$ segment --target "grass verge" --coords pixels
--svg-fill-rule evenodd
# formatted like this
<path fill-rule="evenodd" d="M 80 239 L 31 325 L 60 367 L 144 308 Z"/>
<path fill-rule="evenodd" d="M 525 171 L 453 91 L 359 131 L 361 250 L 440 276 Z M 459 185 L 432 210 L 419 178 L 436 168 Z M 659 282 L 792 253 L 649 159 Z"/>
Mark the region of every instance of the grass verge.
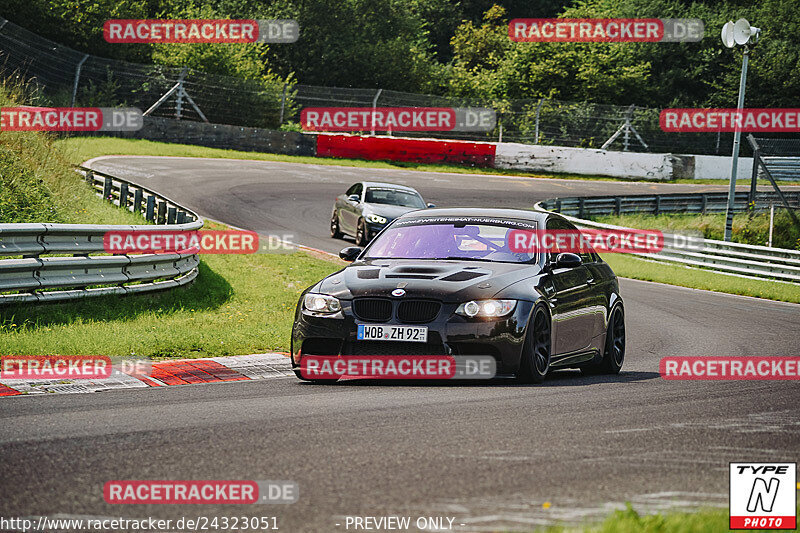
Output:
<path fill-rule="evenodd" d="M 613 512 L 601 525 L 580 528 L 562 527 L 558 526 L 546 529 L 549 533 L 581 532 L 586 533 L 713 533 L 729 531 L 729 517 L 728 510 L 723 508 L 702 509 L 696 512 L 678 512 L 649 515 L 640 515 L 629 505 L 626 510 Z M 752 531 L 773 531 L 775 530 L 753 529 Z"/>
<path fill-rule="evenodd" d="M 93 137 L 71 137 L 61 139 L 55 142 L 68 156 L 73 163 L 78 164 L 94 157 L 105 155 L 136 155 L 192 157 L 253 160 L 371 168 L 397 169 L 402 168 L 419 171 L 490 175 L 516 176 L 531 178 L 613 181 L 636 181 L 659 182 L 663 180 L 622 180 L 605 176 L 594 176 L 567 174 L 552 174 L 488 168 L 484 167 L 467 167 L 455 165 L 346 159 L 322 158 L 229 150 L 182 144 L 155 142 L 146 140 L 91 136 Z M 708 180 L 678 179 L 669 183 L 716 184 L 725 184 L 728 180 Z M 739 185 L 749 185 L 749 180 L 738 180 Z"/>
<path fill-rule="evenodd" d="M 671 214 L 665 215 L 629 214 L 617 216 L 596 217 L 595 220 L 599 222 L 640 229 L 656 229 L 664 231 L 696 231 L 702 233 L 706 239 L 722 240 L 724 236 L 725 213 L 716 214 Z M 767 244 L 769 232 L 769 211 L 759 211 L 750 213 L 739 213 L 734 216 L 732 238 L 734 242 L 763 246 Z M 773 236 L 773 246 L 783 248 L 800 250 L 800 230 L 793 224 L 788 212 L 784 209 L 779 209 L 775 212 Z"/>
<path fill-rule="evenodd" d="M 99 297 L 79 301 L 28 307 L 4 308 L 0 313 L 0 355 L 66 355 L 99 354 L 114 356 L 131 355 L 156 358 L 187 358 L 232 355 L 288 350 L 295 305 L 303 289 L 341 267 L 333 262 L 315 258 L 304 252 L 286 254 L 203 255 L 198 276 L 192 284 L 160 293 L 135 295 L 127 297 Z"/>
<path fill-rule="evenodd" d="M 752 279 L 718 273 L 710 271 L 651 261 L 626 254 L 602 254 L 603 259 L 611 266 L 617 276 L 712 291 L 796 303 L 800 303 L 800 285 L 769 280 Z"/>

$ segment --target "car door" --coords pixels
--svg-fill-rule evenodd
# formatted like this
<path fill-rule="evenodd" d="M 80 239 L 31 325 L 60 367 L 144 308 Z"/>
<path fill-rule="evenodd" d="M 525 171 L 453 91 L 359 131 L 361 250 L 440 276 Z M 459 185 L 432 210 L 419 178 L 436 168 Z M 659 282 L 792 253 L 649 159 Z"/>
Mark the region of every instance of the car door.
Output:
<path fill-rule="evenodd" d="M 360 210 L 360 202 L 349 201 L 348 196 L 353 195 L 357 195 L 361 198 L 363 186 L 360 182 L 352 186 L 346 193 L 340 211 L 340 225 L 343 231 L 348 234 L 355 235 L 356 231 L 357 222 Z"/>
<path fill-rule="evenodd" d="M 588 281 L 589 275 L 585 264 L 572 268 L 559 268 L 554 264 L 559 251 L 548 253 L 548 260 L 552 266 L 546 283 L 550 284 L 549 297 L 551 304 L 552 328 L 552 350 L 554 355 L 566 356 L 588 350 L 594 336 L 595 328 L 592 289 Z M 552 218 L 547 220 L 547 230 L 575 230 L 567 222 L 557 218 Z"/>

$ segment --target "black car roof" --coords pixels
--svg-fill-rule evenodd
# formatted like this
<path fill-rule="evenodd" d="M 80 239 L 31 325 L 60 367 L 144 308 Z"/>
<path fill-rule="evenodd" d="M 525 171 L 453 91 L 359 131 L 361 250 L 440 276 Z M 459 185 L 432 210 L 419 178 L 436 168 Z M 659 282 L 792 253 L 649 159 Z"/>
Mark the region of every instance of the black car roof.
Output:
<path fill-rule="evenodd" d="M 409 212 L 399 217 L 403 219 L 438 217 L 455 217 L 459 216 L 476 217 L 504 218 L 538 222 L 543 223 L 550 214 L 544 212 L 516 209 L 486 208 L 465 207 L 461 208 L 433 208 Z"/>

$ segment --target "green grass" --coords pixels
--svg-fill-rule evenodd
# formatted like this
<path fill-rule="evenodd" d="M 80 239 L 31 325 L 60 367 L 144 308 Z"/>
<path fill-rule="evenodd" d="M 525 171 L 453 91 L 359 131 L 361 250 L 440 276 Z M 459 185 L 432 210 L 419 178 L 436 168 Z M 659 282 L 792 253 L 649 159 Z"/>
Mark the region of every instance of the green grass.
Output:
<path fill-rule="evenodd" d="M 729 515 L 727 509 L 721 508 L 702 509 L 696 512 L 672 512 L 649 515 L 640 515 L 629 505 L 626 510 L 614 512 L 600 525 L 577 528 L 573 527 L 554 527 L 545 529 L 551 533 L 565 533 L 569 532 L 594 533 L 713 533 L 729 531 Z M 771 530 L 754 529 L 753 531 L 775 531 Z"/>
<path fill-rule="evenodd" d="M 100 297 L 73 302 L 26 307 L 4 308 L 0 311 L 0 354 L 59 355 L 101 354 L 112 356 L 131 355 L 158 358 L 184 358 L 259 353 L 271 351 L 287 351 L 295 305 L 302 290 L 342 266 L 329 261 L 315 258 L 304 252 L 287 254 L 205 255 L 200 264 L 199 276 L 191 285 L 159 293 L 120 297 Z"/>
<path fill-rule="evenodd" d="M 0 131 L 0 223 L 42 222 L 65 223 L 93 223 L 126 224 L 142 223 L 141 218 L 97 200 L 94 194 L 77 173 L 73 171 L 67 158 L 54 141 L 52 136 L 35 132 Z M 24 100 L 24 90 L 18 87 L 0 83 L 0 107 L 13 106 Z"/>
<path fill-rule="evenodd" d="M 718 273 L 706 270 L 686 267 L 659 262 L 650 261 L 627 254 L 602 254 L 603 259 L 607 262 L 618 276 L 706 290 L 796 303 L 800 303 L 800 285 L 769 280 L 752 279 Z"/>
<path fill-rule="evenodd" d="M 654 216 L 646 214 L 629 214 L 617 216 L 594 217 L 599 222 L 640 229 L 658 229 L 664 231 L 696 231 L 702 233 L 706 239 L 722 240 L 724 236 L 725 213 L 717 214 L 670 214 Z M 760 211 L 752 213 L 739 213 L 734 216 L 732 238 L 734 242 L 759 245 L 767 245 L 769 230 L 769 211 Z M 791 218 L 785 209 L 777 209 L 775 213 L 773 237 L 773 246 L 783 248 L 800 250 L 800 229 L 792 223 Z"/>
<path fill-rule="evenodd" d="M 491 175 L 516 176 L 530 178 L 551 178 L 581 180 L 620 181 L 619 179 L 603 176 L 545 173 L 439 164 L 380 161 L 370 161 L 351 159 L 320 158 L 305 156 L 296 156 L 220 149 L 191 145 L 158 142 L 136 139 L 126 139 L 110 137 L 79 137 L 60 138 L 55 144 L 68 155 L 71 162 L 79 164 L 91 158 L 106 155 L 137 155 L 193 157 L 254 160 L 370 168 L 393 169 L 402 168 L 420 171 Z M 678 179 L 670 183 L 717 184 L 727 183 L 727 180 L 706 180 Z M 740 185 L 749 185 L 749 180 L 738 180 Z M 658 182 L 663 180 L 622 180 L 634 181 Z"/>

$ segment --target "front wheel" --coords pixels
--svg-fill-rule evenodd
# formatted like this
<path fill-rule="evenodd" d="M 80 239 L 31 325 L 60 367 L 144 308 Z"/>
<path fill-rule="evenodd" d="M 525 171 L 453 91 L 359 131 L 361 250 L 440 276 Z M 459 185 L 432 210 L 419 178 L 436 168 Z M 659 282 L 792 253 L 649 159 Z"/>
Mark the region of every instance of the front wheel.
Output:
<path fill-rule="evenodd" d="M 549 316 L 543 307 L 539 306 L 534 311 L 533 316 L 528 325 L 517 380 L 523 383 L 542 383 L 549 371 L 551 354 L 551 326 Z"/>
<path fill-rule="evenodd" d="M 368 242 L 367 233 L 367 228 L 364 219 L 359 219 L 357 229 L 355 240 L 356 240 L 356 245 L 362 247 L 366 246 Z"/>
<path fill-rule="evenodd" d="M 626 343 L 626 338 L 624 316 L 624 311 L 621 305 L 617 305 L 612 311 L 609 321 L 603 357 L 599 363 L 582 367 L 581 370 L 586 374 L 618 374 L 624 362 Z"/>

